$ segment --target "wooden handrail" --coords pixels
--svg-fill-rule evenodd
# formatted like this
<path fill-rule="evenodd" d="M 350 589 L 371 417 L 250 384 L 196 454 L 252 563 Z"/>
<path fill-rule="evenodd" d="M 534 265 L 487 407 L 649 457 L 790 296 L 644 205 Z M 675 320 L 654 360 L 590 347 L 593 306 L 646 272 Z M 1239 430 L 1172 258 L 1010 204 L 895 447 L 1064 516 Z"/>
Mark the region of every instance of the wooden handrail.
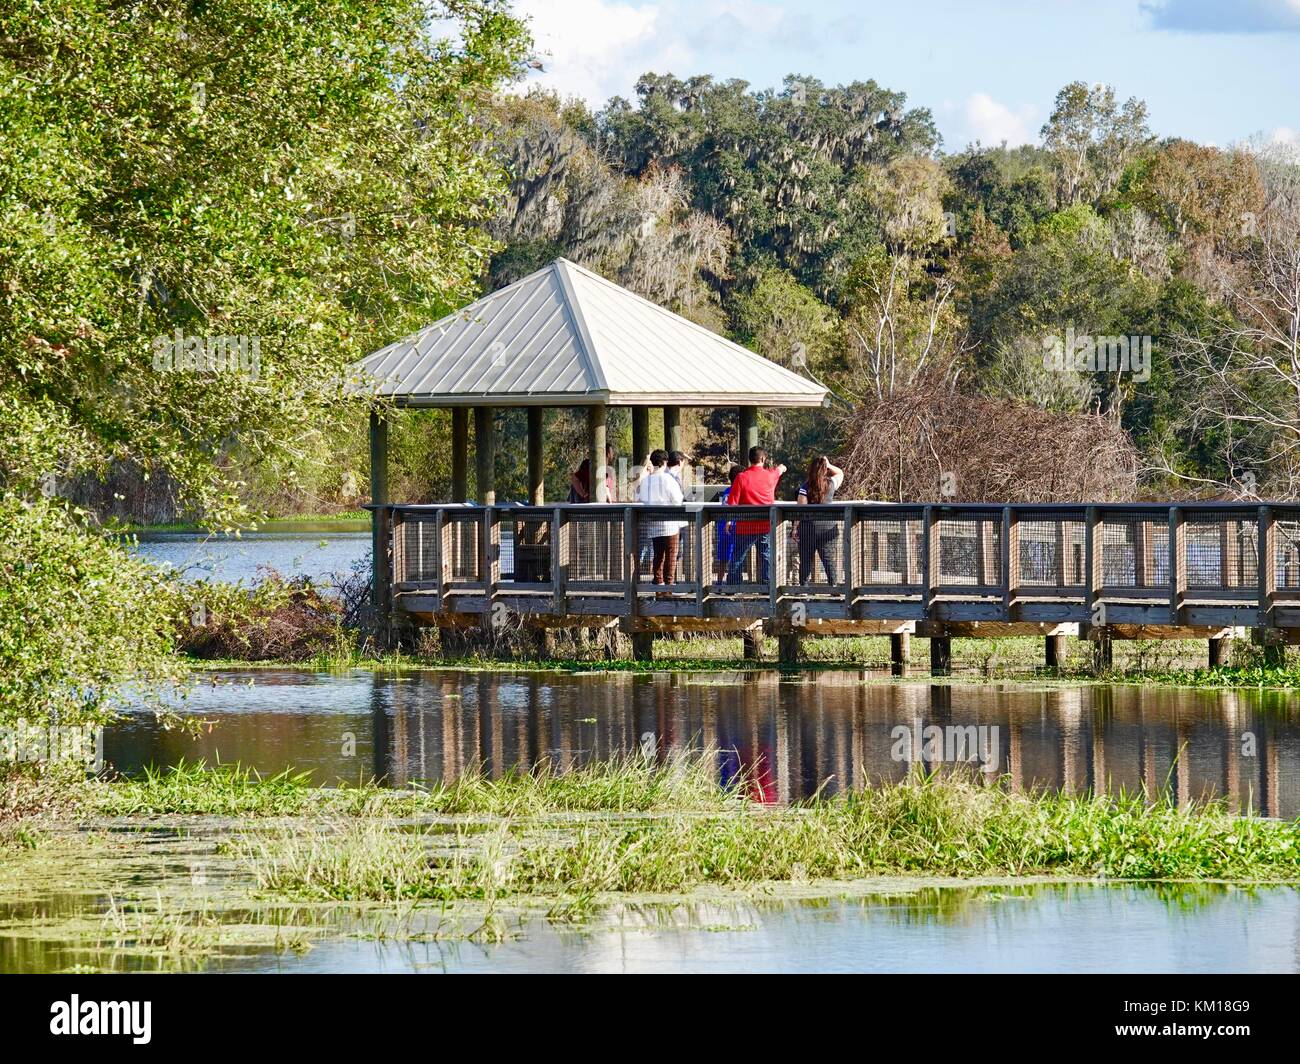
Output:
<path fill-rule="evenodd" d="M 1288 543 L 1300 545 L 1300 503 L 899 504 L 844 501 L 809 506 L 783 502 L 754 507 L 692 502 L 679 507 L 636 504 L 469 505 L 393 503 L 370 507 L 388 563 L 388 586 L 375 587 L 380 608 L 395 596 L 420 595 L 427 610 L 486 608 L 530 594 L 547 598 L 549 611 L 567 616 L 572 610 L 633 617 L 657 614 L 782 618 L 797 602 L 815 602 L 819 617 L 882 617 L 893 607 L 899 620 L 936 621 L 977 620 L 1040 624 L 1052 619 L 1089 625 L 1203 626 L 1220 624 L 1300 628 L 1300 566 L 1278 573 Z M 769 526 L 771 573 L 764 582 L 751 553 L 743 583 L 730 584 L 714 572 L 720 541 L 738 520 L 762 521 Z M 682 522 L 676 573 L 656 588 L 642 565 L 646 516 Z M 453 559 L 452 531 L 477 537 L 477 557 L 471 562 L 463 548 Z M 1252 525 L 1258 579 L 1240 576 L 1248 560 Z M 795 536 L 811 522 L 816 530 L 801 545 Z M 529 525 L 525 543 L 516 543 L 513 529 Z"/>

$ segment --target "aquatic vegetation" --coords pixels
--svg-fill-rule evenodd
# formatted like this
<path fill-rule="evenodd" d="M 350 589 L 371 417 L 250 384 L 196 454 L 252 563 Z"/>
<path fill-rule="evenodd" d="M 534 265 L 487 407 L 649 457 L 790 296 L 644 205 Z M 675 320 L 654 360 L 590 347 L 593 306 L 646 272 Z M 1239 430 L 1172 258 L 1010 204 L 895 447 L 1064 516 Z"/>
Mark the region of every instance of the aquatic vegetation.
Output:
<path fill-rule="evenodd" d="M 183 581 L 174 591 L 180 599 L 176 636 L 179 650 L 193 659 L 250 660 L 278 659 L 299 661 L 353 652 L 353 638 L 345 629 L 348 600 L 305 575 L 287 579 L 274 571 L 263 570 L 251 585 L 203 581 Z"/>
<path fill-rule="evenodd" d="M 1116 683 L 1154 683 L 1177 686 L 1217 689 L 1228 688 L 1300 689 L 1300 668 L 1296 665 L 1272 665 L 1257 661 L 1245 664 L 1189 669 L 1167 669 L 1156 671 L 1116 671 L 1107 676 L 1108 681 Z"/>
<path fill-rule="evenodd" d="M 142 778 L 87 782 L 80 796 L 85 808 L 106 816 L 177 815 L 204 814 L 235 816 L 289 815 L 306 811 L 317 793 L 312 786 L 309 773 L 287 771 L 267 777 L 237 764 L 208 766 L 202 761 L 188 762 L 183 760 L 173 767 L 163 770 L 147 767 Z"/>
<path fill-rule="evenodd" d="M 515 768 L 494 779 L 475 771 L 421 790 L 393 791 L 374 784 L 329 788 L 313 787 L 309 773 L 287 771 L 267 777 L 238 764 L 209 766 L 203 761 L 185 762 L 164 770 L 148 768 L 142 777 L 88 782 L 79 795 L 84 809 L 108 816 L 171 815 L 285 816 L 308 814 L 412 816 L 417 814 L 519 816 L 561 812 L 639 812 L 690 809 L 718 809 L 735 800 L 732 790 L 719 789 L 707 758 L 675 753 L 660 763 L 637 755 L 594 762 L 565 771 L 546 761 L 529 770 Z"/>
<path fill-rule="evenodd" d="M 841 796 L 821 796 L 791 807 L 764 806 L 715 782 L 709 754 L 658 760 L 640 757 L 560 771 L 551 765 L 492 779 L 476 773 L 425 791 L 386 791 L 378 787 L 314 788 L 298 772 L 262 777 L 239 766 L 188 764 L 138 780 L 87 782 L 74 806 L 24 824 L 47 835 L 36 852 L 12 850 L 2 864 L 0 942 L 14 942 L 26 967 L 188 968 L 249 950 L 304 951 L 323 939 L 350 938 L 378 941 L 496 941 L 519 936 L 529 919 L 563 923 L 624 916 L 635 923 L 658 908 L 806 899 L 896 895 L 900 920 L 920 906 L 928 913 L 1016 896 L 1048 881 L 1152 883 L 1180 908 L 1200 906 L 1231 884 L 1300 883 L 1300 824 L 1232 815 L 1223 804 L 1180 804 L 1142 793 L 1113 797 L 1022 792 L 958 775 L 921 777 Z M 732 927 L 746 920 L 719 920 L 714 910 L 694 923 Z M 966 882 L 976 893 L 949 889 Z"/>
<path fill-rule="evenodd" d="M 661 762 L 639 756 L 597 761 L 562 773 L 549 761 L 529 771 L 513 769 L 494 780 L 476 772 L 436 786 L 413 800 L 420 811 L 448 814 L 478 814 L 512 818 L 571 812 L 619 813 L 721 809 L 741 801 L 733 789 L 721 789 L 715 779 L 715 769 L 708 756 L 674 753 Z"/>
<path fill-rule="evenodd" d="M 766 657 L 745 659 L 741 637 L 691 634 L 682 639 L 656 641 L 653 661 L 636 661 L 629 656 L 609 657 L 602 647 L 569 641 L 543 656 L 535 644 L 526 641 L 515 647 L 444 647 L 425 635 L 411 647 L 378 653 L 370 643 L 361 644 L 341 628 L 332 641 L 327 640 L 307 656 L 247 660 L 243 657 L 188 658 L 192 669 L 308 666 L 319 671 L 337 672 L 355 669 L 396 672 L 445 669 L 463 672 L 652 673 L 701 671 L 744 673 L 775 670 L 864 669 L 888 672 L 890 665 L 889 637 L 868 636 L 838 637 L 809 635 L 804 638 L 798 665 L 776 661 L 774 639 L 768 639 Z M 1226 688 L 1255 687 L 1289 689 L 1300 687 L 1300 666 L 1266 664 L 1258 647 L 1233 639 L 1232 664 L 1211 668 L 1199 665 L 1206 653 L 1205 640 L 1120 640 L 1113 643 L 1114 667 L 1100 671 L 1094 664 L 1092 645 L 1084 640 L 1067 640 L 1065 656 L 1055 670 L 1043 667 L 1041 641 L 1033 638 L 960 638 L 952 639 L 954 678 L 940 678 L 942 683 L 1057 679 L 1075 684 L 1099 682 Z M 920 637 L 913 642 L 912 662 L 919 676 L 927 672 L 925 640 Z"/>
<path fill-rule="evenodd" d="M 201 952 L 209 948 L 216 939 L 219 922 L 205 906 L 195 910 L 166 905 L 159 894 L 152 905 L 125 903 L 110 897 L 108 909 L 103 917 L 104 937 L 117 950 L 129 949 L 136 952 L 159 951 L 172 954 Z"/>
<path fill-rule="evenodd" d="M 1300 824 L 1234 816 L 1217 803 L 1179 806 L 1162 798 L 1017 794 L 1003 787 L 948 776 L 917 778 L 844 796 L 817 799 L 793 808 L 764 808 L 730 794 L 727 809 L 631 816 L 588 816 L 566 821 L 545 818 L 545 806 L 528 815 L 500 818 L 494 831 L 398 830 L 380 820 L 333 820 L 313 834 L 283 827 L 253 834 L 235 846 L 264 890 L 320 898 L 374 900 L 488 898 L 535 894 L 588 898 L 607 893 L 679 893 L 706 885 L 728 887 L 893 875 L 933 876 L 1064 875 L 1146 880 L 1300 881 Z M 478 784 L 490 792 L 496 781 Z"/>

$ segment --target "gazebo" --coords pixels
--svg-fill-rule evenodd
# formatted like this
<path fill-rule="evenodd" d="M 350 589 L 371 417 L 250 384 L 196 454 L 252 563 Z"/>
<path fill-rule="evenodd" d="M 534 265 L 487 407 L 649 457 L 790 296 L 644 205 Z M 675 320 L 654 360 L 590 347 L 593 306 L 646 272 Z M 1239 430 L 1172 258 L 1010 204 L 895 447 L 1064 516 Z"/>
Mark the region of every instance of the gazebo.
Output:
<path fill-rule="evenodd" d="M 828 394 L 824 387 L 645 299 L 562 257 L 549 265 L 368 356 L 354 366 L 352 390 L 391 399 L 396 406 L 452 409 L 452 502 L 468 500 L 469 411 L 473 410 L 475 427 L 476 502 L 495 505 L 493 412 L 496 407 L 525 407 L 528 412 L 528 503 L 544 503 L 542 413 L 545 407 L 585 407 L 588 412 L 588 448 L 595 502 L 608 501 L 604 475 L 608 407 L 625 406 L 632 409 L 633 460 L 639 463 L 650 449 L 648 411 L 662 406 L 666 449 L 683 449 L 681 407 L 738 406 L 740 453 L 758 443 L 758 407 L 820 407 Z M 387 425 L 377 411 L 370 419 L 372 505 L 387 502 Z"/>
<path fill-rule="evenodd" d="M 741 554 L 721 575 L 714 568 L 723 508 L 702 500 L 680 507 L 544 505 L 542 414 L 546 406 L 586 408 L 593 503 L 607 503 L 604 472 L 608 407 L 631 408 L 634 462 L 650 451 L 648 410 L 663 407 L 666 448 L 682 450 L 682 407 L 739 407 L 739 451 L 756 445 L 759 407 L 821 407 L 827 389 L 562 258 L 355 364 L 348 387 L 373 401 L 370 425 L 376 628 L 383 634 L 395 613 L 443 627 L 496 624 L 497 608 L 539 626 L 617 623 L 633 637 L 635 655 L 647 658 L 654 635 L 666 631 L 743 631 L 748 649 L 758 629 L 780 636 L 782 660 L 796 660 L 799 640 L 806 634 L 890 635 L 893 665 L 904 668 L 911 633 L 929 638 L 932 670 L 949 671 L 951 638 L 959 636 L 1046 636 L 1048 666 L 1059 665 L 1062 636 L 1082 633 L 1095 642 L 1098 662 L 1109 663 L 1112 638 L 1210 638 L 1212 663 L 1245 627 L 1277 659 L 1279 646 L 1300 640 L 1300 554 L 1293 549 L 1300 511 L 1293 503 L 882 503 L 845 501 L 728 508 L 732 519 L 757 522 L 770 532 L 771 564 L 752 565 L 757 552 Z M 431 505 L 395 503 L 388 498 L 386 409 L 389 405 L 452 409 L 453 499 Z M 528 409 L 527 506 L 495 505 L 493 411 L 499 406 Z M 668 511 L 681 530 L 680 568 L 657 582 L 645 580 L 642 530 Z M 823 524 L 831 529 L 837 560 L 791 557 L 789 544 L 814 542 Z M 474 410 L 478 506 L 468 508 L 469 411 Z M 511 568 L 503 568 L 503 541 L 510 534 Z M 815 522 L 812 538 L 797 535 L 805 521 Z"/>

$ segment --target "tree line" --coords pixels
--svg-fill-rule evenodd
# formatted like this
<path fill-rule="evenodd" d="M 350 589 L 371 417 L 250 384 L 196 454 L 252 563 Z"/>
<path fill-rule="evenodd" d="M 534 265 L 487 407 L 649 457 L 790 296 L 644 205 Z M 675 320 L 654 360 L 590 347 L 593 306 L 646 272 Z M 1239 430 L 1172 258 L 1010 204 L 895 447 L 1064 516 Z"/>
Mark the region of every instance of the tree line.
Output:
<path fill-rule="evenodd" d="M 531 58 L 528 30 L 503 0 L 205 0 L 48 0 L 0 5 L 0 714 L 95 718 L 110 710 L 124 678 L 167 680 L 192 604 L 186 587 L 132 559 L 112 536 L 118 520 L 180 517 L 236 529 L 265 514 L 355 506 L 366 485 L 365 411 L 342 388 L 348 364 L 562 254 L 831 388 L 830 411 L 765 413 L 764 441 L 793 467 L 818 452 L 843 455 L 852 495 L 886 499 L 1046 499 L 1208 495 L 1294 497 L 1300 472 L 1300 171 L 1294 158 L 1257 143 L 1224 149 L 1157 137 L 1142 105 L 1105 87 L 1070 84 L 1059 93 L 1038 146 L 944 149 L 929 110 L 870 80 L 834 86 L 797 74 L 773 90 L 701 76 L 644 75 L 633 96 L 595 107 L 516 87 Z M 445 497 L 450 476 L 444 413 L 395 413 L 393 494 L 410 500 Z M 689 447 L 706 474 L 720 476 L 735 455 L 735 411 L 694 412 Z M 549 497 L 562 498 L 583 445 L 580 421 L 553 411 L 546 430 Z M 500 498 L 524 496 L 523 413 L 501 412 Z M 622 413 L 612 427 L 625 456 L 631 432 Z"/>
<path fill-rule="evenodd" d="M 1072 83 L 1060 90 L 1037 146 L 972 146 L 945 153 L 930 112 L 870 80 L 835 87 L 794 74 L 777 90 L 755 90 L 743 82 L 646 74 L 631 100 L 615 98 L 597 110 L 541 92 L 494 101 L 492 113 L 511 187 L 488 227 L 502 247 L 492 259 L 488 284 L 501 286 L 563 253 L 780 363 L 822 379 L 837 397 L 831 414 L 768 414 L 763 428 L 775 448 L 792 457 L 834 450 L 845 454 L 854 493 L 871 498 L 1036 500 L 1294 496 L 1299 409 L 1300 170 L 1295 153 L 1259 142 L 1222 149 L 1154 135 L 1141 100 L 1120 100 L 1113 87 Z M 719 410 L 695 425 L 697 456 L 720 468 L 734 455 L 734 414 Z"/>

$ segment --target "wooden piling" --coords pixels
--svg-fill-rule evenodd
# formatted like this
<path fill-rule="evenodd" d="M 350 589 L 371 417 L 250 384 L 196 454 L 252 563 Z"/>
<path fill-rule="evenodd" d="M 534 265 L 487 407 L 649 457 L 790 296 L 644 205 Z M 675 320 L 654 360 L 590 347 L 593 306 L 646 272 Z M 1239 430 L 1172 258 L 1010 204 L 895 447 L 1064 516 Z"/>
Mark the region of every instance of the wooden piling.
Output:
<path fill-rule="evenodd" d="M 783 664 L 796 664 L 800 661 L 801 651 L 801 636 L 796 633 L 783 633 L 778 636 L 778 661 Z"/>
<path fill-rule="evenodd" d="M 905 675 L 910 665 L 910 633 L 904 632 L 890 634 L 890 656 L 891 672 L 897 676 Z"/>
<path fill-rule="evenodd" d="M 930 664 L 932 676 L 949 676 L 951 672 L 951 638 L 944 636 L 931 636 L 930 641 Z"/>

